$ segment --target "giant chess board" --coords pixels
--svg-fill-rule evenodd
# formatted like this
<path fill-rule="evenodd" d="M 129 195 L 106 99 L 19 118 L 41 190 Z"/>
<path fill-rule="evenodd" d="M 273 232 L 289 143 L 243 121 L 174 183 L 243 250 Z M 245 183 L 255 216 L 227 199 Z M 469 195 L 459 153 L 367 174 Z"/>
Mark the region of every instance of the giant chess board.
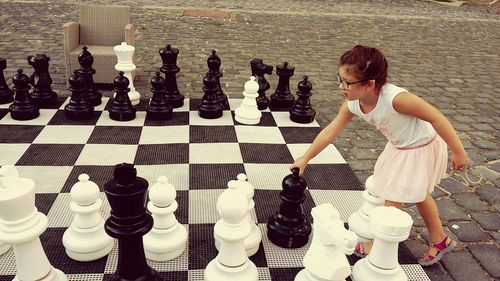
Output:
<path fill-rule="evenodd" d="M 133 121 L 121 122 L 111 120 L 106 109 L 110 99 L 105 97 L 91 119 L 80 121 L 69 120 L 65 117 L 64 106 L 69 100 L 59 98 L 57 108 L 41 109 L 39 118 L 27 121 L 16 121 L 11 118 L 6 105 L 0 105 L 0 165 L 15 164 L 21 177 L 34 179 L 36 192 L 36 208 L 48 216 L 49 226 L 40 238 L 48 258 L 53 266 L 65 272 L 70 280 L 107 280 L 116 269 L 118 253 L 116 245 L 108 256 L 92 262 L 75 262 L 68 257 L 62 244 L 62 236 L 74 216 L 70 209 L 70 190 L 80 174 L 85 173 L 100 187 L 103 202 L 102 215 L 106 219 L 111 212 L 102 188 L 111 179 L 114 165 L 124 162 L 135 164 L 138 176 L 146 179 L 151 187 L 159 176 L 165 175 L 176 188 L 179 207 L 175 213 L 178 221 L 186 227 L 189 235 L 185 252 L 180 257 L 168 262 L 148 262 L 166 280 L 203 280 L 204 267 L 217 255 L 213 235 L 214 224 L 219 219 L 215 205 L 217 198 L 227 186 L 228 180 L 236 179 L 237 173 L 245 173 L 255 189 L 255 211 L 252 215 L 263 233 L 263 240 L 258 251 L 251 259 L 259 270 L 259 280 L 291 281 L 302 268 L 302 259 L 310 244 L 298 249 L 281 249 L 269 241 L 266 234 L 267 218 L 279 210 L 282 178 L 290 174 L 289 167 L 293 160 L 304 152 L 320 130 L 319 123 L 300 124 L 290 121 L 288 112 L 272 112 L 264 109 L 260 124 L 252 126 L 238 124 L 234 119 L 234 109 L 241 104 L 241 100 L 229 100 L 231 110 L 225 111 L 221 119 L 201 119 L 196 111 L 200 101 L 185 99 L 184 106 L 174 110 L 172 119 L 165 121 L 146 120 L 146 99 L 137 106 L 137 116 Z M 307 198 L 302 207 L 310 220 L 310 208 L 323 203 L 332 203 L 339 211 L 344 222 L 362 205 L 362 185 L 336 148 L 331 143 L 324 151 L 311 161 L 307 168 L 305 178 L 308 184 Z M 399 261 L 410 280 L 430 280 L 406 247 L 401 243 L 399 249 Z M 12 249 L 0 257 L 0 281 L 13 279 L 16 273 L 15 257 Z M 358 258 L 349 255 L 349 264 L 354 265 Z"/>

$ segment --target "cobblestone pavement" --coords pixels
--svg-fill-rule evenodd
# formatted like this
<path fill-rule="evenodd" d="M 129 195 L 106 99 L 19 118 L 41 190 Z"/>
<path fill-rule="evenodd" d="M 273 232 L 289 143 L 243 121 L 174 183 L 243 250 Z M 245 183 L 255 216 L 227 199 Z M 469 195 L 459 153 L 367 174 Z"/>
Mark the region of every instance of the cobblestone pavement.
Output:
<path fill-rule="evenodd" d="M 499 220 L 500 198 L 499 106 L 500 88 L 500 15 L 487 12 L 484 6 L 485 1 L 477 0 L 455 7 L 424 1 L 392 0 L 331 0 L 217 1 L 180 0 L 170 1 L 137 0 L 123 1 L 10 1 L 0 0 L 0 57 L 6 57 L 8 66 L 5 72 L 8 82 L 18 68 L 30 69 L 25 56 L 43 52 L 51 57 L 51 75 L 54 81 L 53 88 L 61 95 L 70 95 L 65 85 L 62 38 L 62 23 L 78 20 L 76 2 L 111 3 L 126 4 L 132 6 L 132 21 L 137 28 L 136 55 L 137 74 L 135 88 L 145 96 L 149 96 L 149 81 L 162 64 L 157 50 L 169 43 L 180 49 L 178 83 L 181 93 L 191 97 L 202 97 L 202 77 L 207 70 L 206 59 L 212 49 L 216 49 L 222 60 L 222 68 L 224 75 L 221 79 L 223 90 L 231 97 L 240 98 L 244 83 L 249 77 L 249 61 L 257 56 L 273 66 L 286 61 L 297 67 L 291 81 L 292 92 L 303 75 L 308 75 L 314 86 L 311 101 L 317 112 L 317 119 L 323 127 L 333 118 L 342 99 L 336 89 L 335 78 L 338 57 L 347 49 L 358 43 L 376 46 L 383 50 L 390 62 L 390 80 L 421 96 L 439 108 L 453 123 L 468 152 L 472 166 L 471 174 L 474 180 L 481 173 L 485 180 L 477 186 L 464 185 L 457 176 L 443 180 L 434 193 L 446 231 L 459 242 L 459 247 L 437 264 L 425 269 L 432 280 L 494 280 L 500 278 Z M 374 164 L 385 143 L 384 137 L 367 124 L 355 120 L 334 143 L 362 182 L 372 173 Z M 425 250 L 424 243 L 427 233 L 415 207 L 406 208 L 415 221 L 410 238 L 405 242 L 417 257 Z M 182 16 L 183 10 L 229 11 L 230 19 Z M 277 84 L 277 75 L 268 76 L 271 84 L 270 94 Z"/>

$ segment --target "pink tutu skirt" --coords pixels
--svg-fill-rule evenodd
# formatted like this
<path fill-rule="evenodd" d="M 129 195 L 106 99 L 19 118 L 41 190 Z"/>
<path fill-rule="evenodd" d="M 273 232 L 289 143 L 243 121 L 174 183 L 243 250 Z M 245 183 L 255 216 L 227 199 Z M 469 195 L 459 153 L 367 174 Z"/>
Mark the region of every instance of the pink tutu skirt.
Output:
<path fill-rule="evenodd" d="M 447 146 L 442 138 L 436 134 L 436 137 L 428 144 L 418 148 L 400 149 L 388 142 L 384 150 L 379 157 L 375 165 L 373 179 L 374 186 L 373 195 L 377 196 L 386 200 L 403 203 L 415 203 L 422 202 L 428 193 L 432 193 L 435 187 L 446 174 L 448 157 Z"/>

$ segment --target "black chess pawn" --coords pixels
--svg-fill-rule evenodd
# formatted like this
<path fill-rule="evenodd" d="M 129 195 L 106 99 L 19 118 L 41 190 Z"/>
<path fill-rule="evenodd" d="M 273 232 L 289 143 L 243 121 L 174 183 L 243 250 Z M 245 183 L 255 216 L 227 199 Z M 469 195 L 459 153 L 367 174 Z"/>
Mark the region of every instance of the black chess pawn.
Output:
<path fill-rule="evenodd" d="M 203 81 L 204 85 L 203 89 L 204 93 L 201 104 L 198 108 L 198 113 L 200 117 L 207 119 L 213 119 L 221 117 L 223 114 L 223 109 L 216 96 L 216 88 L 217 78 L 214 76 L 207 73 Z"/>
<path fill-rule="evenodd" d="M 6 82 L 3 71 L 5 70 L 7 66 L 5 58 L 0 58 L 0 104 L 4 104 L 11 103 L 14 99 L 14 95 L 13 91 L 10 90 Z"/>
<path fill-rule="evenodd" d="M 212 50 L 210 55 L 207 60 L 207 64 L 209 69 L 208 73 L 211 75 L 216 77 L 216 87 L 215 94 L 217 99 L 221 105 L 224 111 L 225 110 L 229 110 L 228 96 L 223 93 L 220 83 L 220 78 L 224 75 L 220 71 L 221 62 L 220 58 L 216 55 L 216 51 Z"/>
<path fill-rule="evenodd" d="M 114 80 L 114 87 L 115 97 L 109 109 L 108 108 L 110 118 L 117 121 L 127 121 L 135 119 L 136 115 L 136 109 L 132 104 L 128 95 L 130 89 L 128 88 L 129 82 L 128 78 L 124 76 L 124 72 L 120 71 L 118 76 Z"/>
<path fill-rule="evenodd" d="M 146 212 L 146 200 L 148 188 L 148 182 L 143 178 L 137 176 L 137 172 L 133 164 L 123 163 L 115 166 L 113 178 L 104 185 L 104 191 L 109 203 L 111 210 L 110 216 L 105 223 L 105 230 L 107 234 L 114 238 L 118 239 L 118 262 L 116 271 L 113 275 L 110 280 L 115 281 L 125 281 L 129 280 L 142 281 L 151 281 L 162 280 L 158 273 L 147 264 L 143 244 L 143 236 L 153 228 L 153 219 L 151 215 Z"/>
<path fill-rule="evenodd" d="M 49 73 L 49 64 L 50 58 L 44 54 L 37 54 L 34 56 L 28 56 L 27 59 L 28 63 L 34 68 L 34 73 L 30 77 L 30 82 L 34 87 L 31 96 L 32 101 L 36 104 L 41 108 L 45 108 L 52 107 L 57 105 L 57 95 L 51 88 L 52 83 L 52 79 Z"/>
<path fill-rule="evenodd" d="M 285 62 L 281 65 L 276 66 L 276 73 L 279 77 L 277 87 L 275 93 L 271 94 L 269 108 L 274 111 L 289 111 L 292 107 L 294 103 L 294 96 L 290 93 L 289 81 L 291 77 L 294 73 L 295 68 L 287 63 L 289 62 Z"/>
<path fill-rule="evenodd" d="M 273 66 L 268 65 L 264 64 L 261 59 L 256 58 L 249 62 L 251 67 L 252 76 L 256 77 L 257 82 L 259 86 L 258 95 L 256 99 L 257 105 L 259 110 L 263 110 L 267 108 L 269 103 L 269 98 L 267 97 L 265 92 L 270 88 L 270 83 L 265 79 L 265 74 L 271 75 L 273 70 Z"/>
<path fill-rule="evenodd" d="M 306 180 L 299 175 L 299 168 L 292 168 L 292 174 L 285 177 L 282 182 L 283 190 L 280 194 L 282 202 L 278 213 L 269 217 L 267 224 L 267 235 L 271 242 L 281 247 L 288 248 L 296 248 L 304 246 L 308 241 L 311 230 L 311 225 L 304 213 L 301 204 L 306 200 L 305 190 L 307 186 Z"/>
<path fill-rule="evenodd" d="M 88 101 L 94 106 L 101 104 L 102 100 L 102 93 L 96 89 L 93 79 L 93 75 L 97 72 L 92 67 L 94 59 L 92 55 L 88 50 L 87 46 L 83 46 L 82 51 L 78 56 L 78 60 L 80 65 L 80 69 L 78 70 L 79 74 L 83 77 L 86 96 Z"/>
<path fill-rule="evenodd" d="M 168 103 L 172 105 L 173 108 L 178 108 L 183 106 L 184 102 L 184 96 L 180 92 L 177 85 L 176 74 L 181 70 L 177 65 L 177 58 L 179 53 L 179 49 L 171 47 L 168 43 L 165 48 L 159 49 L 159 53 L 161 57 L 162 61 L 162 66 L 160 69 L 161 72 L 165 74 L 165 96 Z"/>
<path fill-rule="evenodd" d="M 165 92 L 166 92 L 165 85 L 165 78 L 161 77 L 160 72 L 156 72 L 156 76 L 151 79 L 151 88 L 152 96 L 146 108 L 147 113 L 146 117 L 155 120 L 166 120 L 172 118 L 172 106 L 167 102 Z"/>
<path fill-rule="evenodd" d="M 92 117 L 94 112 L 94 108 L 92 104 L 88 101 L 85 92 L 85 83 L 84 78 L 80 75 L 78 70 L 75 70 L 73 74 L 69 78 L 69 82 L 70 86 L 69 89 L 72 93 L 69 103 L 65 107 L 65 111 L 66 115 L 69 119 L 80 120 L 87 119 Z"/>
<path fill-rule="evenodd" d="M 31 100 L 29 93 L 30 88 L 28 75 L 23 74 L 23 69 L 18 69 L 17 73 L 12 79 L 13 85 L 14 83 L 13 90 L 15 94 L 13 103 L 9 106 L 9 110 L 12 118 L 16 120 L 30 120 L 35 118 L 39 116 L 39 110 L 36 104 L 34 104 Z"/>
<path fill-rule="evenodd" d="M 308 80 L 308 76 L 304 76 L 302 81 L 298 82 L 298 89 L 297 93 L 298 97 L 294 105 L 290 111 L 290 119 L 295 122 L 300 123 L 309 123 L 313 122 L 316 114 L 316 112 L 312 107 L 310 101 L 312 86 L 311 82 Z"/>

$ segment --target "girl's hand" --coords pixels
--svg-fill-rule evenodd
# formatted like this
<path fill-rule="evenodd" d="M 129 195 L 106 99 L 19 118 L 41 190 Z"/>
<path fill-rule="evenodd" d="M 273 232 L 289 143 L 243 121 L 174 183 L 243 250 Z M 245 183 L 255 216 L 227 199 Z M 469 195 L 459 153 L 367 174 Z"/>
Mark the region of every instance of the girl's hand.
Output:
<path fill-rule="evenodd" d="M 463 153 L 456 154 L 452 152 L 451 155 L 451 165 L 452 170 L 462 170 L 465 166 L 467 163 L 468 159 L 467 155 L 465 151 L 461 152 Z"/>
<path fill-rule="evenodd" d="M 297 158 L 292 165 L 289 166 L 290 170 L 295 167 L 298 167 L 299 169 L 299 175 L 302 176 L 303 176 L 305 168 L 306 168 L 308 161 L 307 162 L 302 155 L 302 157 Z"/>

